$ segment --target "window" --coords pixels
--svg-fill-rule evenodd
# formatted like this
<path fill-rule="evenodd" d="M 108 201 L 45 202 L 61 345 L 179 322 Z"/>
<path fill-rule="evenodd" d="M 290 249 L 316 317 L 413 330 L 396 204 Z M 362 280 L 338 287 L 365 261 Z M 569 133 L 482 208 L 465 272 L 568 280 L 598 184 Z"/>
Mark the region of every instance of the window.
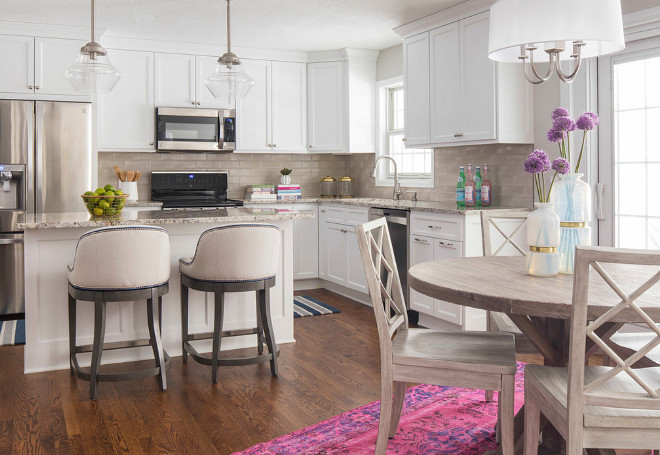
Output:
<path fill-rule="evenodd" d="M 380 102 L 381 140 L 378 155 L 389 155 L 396 161 L 399 179 L 401 186 L 428 187 L 433 188 L 433 149 L 425 149 L 405 148 L 404 143 L 404 91 L 401 79 L 384 81 L 380 85 Z M 376 186 L 392 186 L 394 176 L 394 165 L 388 160 L 386 166 L 380 163 L 376 181 Z"/>

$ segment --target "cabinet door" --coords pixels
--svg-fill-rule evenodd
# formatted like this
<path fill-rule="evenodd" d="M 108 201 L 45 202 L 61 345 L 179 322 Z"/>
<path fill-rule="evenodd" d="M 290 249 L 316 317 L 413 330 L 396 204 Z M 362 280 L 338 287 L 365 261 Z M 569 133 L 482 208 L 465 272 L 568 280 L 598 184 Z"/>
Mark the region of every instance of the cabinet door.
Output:
<path fill-rule="evenodd" d="M 310 152 L 322 152 L 326 151 L 339 152 L 346 151 L 346 123 L 343 81 L 343 62 L 333 62 L 310 63 L 307 68 L 308 134 L 309 148 Z"/>
<path fill-rule="evenodd" d="M 307 109 L 306 98 L 306 65 L 302 63 L 280 62 L 272 62 L 271 82 L 272 98 L 271 111 L 273 152 L 307 152 L 306 127 L 306 113 Z"/>
<path fill-rule="evenodd" d="M 246 98 L 237 101 L 237 150 L 244 151 L 258 151 L 263 152 L 271 149 L 270 112 L 271 84 L 271 61 L 249 60 L 243 59 L 242 63 L 243 69 L 254 81 L 254 85 Z"/>
<path fill-rule="evenodd" d="M 76 40 L 48 38 L 35 38 L 35 93 L 51 95 L 67 95 L 82 96 L 73 86 L 65 76 L 65 71 L 72 65 L 79 55 L 81 47 L 84 46 L 85 42 Z"/>
<path fill-rule="evenodd" d="M 168 54 L 158 53 L 154 55 L 155 69 L 155 105 L 165 107 L 191 107 L 196 105 L 195 90 L 195 56 L 183 54 Z"/>
<path fill-rule="evenodd" d="M 34 92 L 34 37 L 18 36 L 0 35 L 0 59 L 3 63 L 0 67 L 0 92 L 28 94 Z"/>
<path fill-rule="evenodd" d="M 363 263 L 354 226 L 345 226 L 346 246 L 346 285 L 351 288 L 364 293 L 368 293 L 368 287 Z"/>
<path fill-rule="evenodd" d="M 463 310 L 462 306 L 436 299 L 434 302 L 434 317 L 445 320 L 454 324 L 459 325 L 463 325 Z M 434 260 L 457 258 L 461 257 L 462 246 L 462 242 L 458 242 L 449 240 L 434 239 Z"/>
<path fill-rule="evenodd" d="M 327 279 L 338 284 L 345 285 L 347 281 L 346 258 L 346 230 L 345 225 L 330 223 L 324 223 L 324 230 L 325 268 Z"/>
<path fill-rule="evenodd" d="M 319 277 L 319 242 L 318 221 L 316 216 L 314 219 L 294 220 L 293 224 L 294 246 L 294 279 L 306 279 Z M 318 216 L 318 208 L 316 204 L 301 206 L 297 204 L 293 207 L 296 210 L 313 211 Z"/>
<path fill-rule="evenodd" d="M 431 73 L 430 82 L 430 131 L 432 143 L 448 143 L 462 140 L 462 117 L 460 109 L 461 105 L 459 89 L 460 85 L 459 34 L 459 28 L 458 23 L 453 23 L 434 30 L 430 32 Z"/>
<path fill-rule="evenodd" d="M 236 104 L 225 99 L 216 99 L 207 87 L 204 82 L 216 69 L 218 57 L 208 56 L 195 56 L 195 63 L 196 68 L 195 75 L 195 101 L 198 102 L 197 107 L 215 109 L 234 109 Z"/>
<path fill-rule="evenodd" d="M 410 235 L 410 266 L 424 262 L 434 260 L 434 239 L 416 235 Z M 434 299 L 410 288 L 410 308 L 424 314 L 434 316 Z"/>
<path fill-rule="evenodd" d="M 495 107 L 496 93 L 495 62 L 488 58 L 489 22 L 488 11 L 460 21 L 460 33 L 461 89 L 463 129 L 461 140 L 466 141 L 489 140 L 496 140 L 496 116 Z"/>
<path fill-rule="evenodd" d="M 154 121 L 153 54 L 149 52 L 118 50 L 109 50 L 113 63 L 121 72 L 121 77 L 111 92 L 99 97 L 98 110 L 99 131 L 98 138 L 98 150 L 106 150 L 129 151 L 133 150 L 154 151 Z"/>
<path fill-rule="evenodd" d="M 403 45 L 404 71 L 404 89 L 405 93 L 404 104 L 404 129 L 406 145 L 421 145 L 430 143 L 429 104 L 429 67 L 430 63 L 429 48 L 429 33 L 423 33 L 404 40 Z"/>

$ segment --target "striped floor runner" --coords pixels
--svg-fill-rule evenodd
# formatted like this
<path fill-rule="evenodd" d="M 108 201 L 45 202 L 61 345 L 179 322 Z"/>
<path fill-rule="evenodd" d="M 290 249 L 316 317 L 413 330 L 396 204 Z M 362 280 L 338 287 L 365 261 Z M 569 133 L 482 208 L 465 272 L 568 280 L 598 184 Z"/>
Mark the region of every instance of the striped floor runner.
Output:
<path fill-rule="evenodd" d="M 308 296 L 294 296 L 294 317 L 296 318 L 308 316 L 327 314 L 340 313 L 338 309 L 317 300 Z"/>
<path fill-rule="evenodd" d="M 18 319 L 20 320 L 0 321 L 0 346 L 13 345 L 25 345 L 25 319 Z"/>

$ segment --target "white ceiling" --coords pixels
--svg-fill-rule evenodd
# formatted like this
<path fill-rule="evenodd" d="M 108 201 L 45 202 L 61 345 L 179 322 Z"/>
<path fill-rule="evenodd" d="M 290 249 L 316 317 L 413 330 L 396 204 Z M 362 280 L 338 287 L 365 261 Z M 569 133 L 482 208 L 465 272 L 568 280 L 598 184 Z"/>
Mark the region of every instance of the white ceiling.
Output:
<path fill-rule="evenodd" d="M 396 27 L 463 2 L 466 0 L 231 0 L 232 42 L 234 46 L 298 51 L 331 50 L 347 47 L 379 50 L 398 44 L 401 39 L 391 30 Z M 105 36 L 149 39 L 189 43 L 226 44 L 226 4 L 224 0 L 96 0 L 96 26 L 105 30 Z M 89 27 L 90 0 L 0 0 L 0 21 Z M 658 0 L 622 0 L 624 13 L 655 6 Z"/>

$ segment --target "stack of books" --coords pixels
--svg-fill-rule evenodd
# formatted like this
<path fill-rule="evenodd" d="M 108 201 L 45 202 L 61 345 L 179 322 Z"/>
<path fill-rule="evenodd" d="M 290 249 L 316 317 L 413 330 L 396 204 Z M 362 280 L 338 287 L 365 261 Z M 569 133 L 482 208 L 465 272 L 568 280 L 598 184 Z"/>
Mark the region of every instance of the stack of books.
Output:
<path fill-rule="evenodd" d="M 277 185 L 277 200 L 290 200 L 301 199 L 302 195 L 301 194 L 301 189 L 300 185 L 293 184 L 289 184 L 285 185 L 279 184 L 281 185 Z"/>
<path fill-rule="evenodd" d="M 245 199 L 247 201 L 276 201 L 278 198 L 276 191 L 275 185 L 247 185 Z"/>

